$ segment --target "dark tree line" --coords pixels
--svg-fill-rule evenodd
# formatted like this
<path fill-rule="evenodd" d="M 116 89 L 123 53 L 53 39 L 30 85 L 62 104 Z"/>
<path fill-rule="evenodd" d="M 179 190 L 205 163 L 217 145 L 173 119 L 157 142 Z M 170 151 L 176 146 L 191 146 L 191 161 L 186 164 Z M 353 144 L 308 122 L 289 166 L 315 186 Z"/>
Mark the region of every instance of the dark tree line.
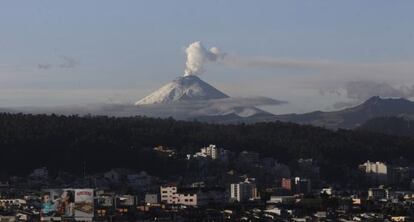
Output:
<path fill-rule="evenodd" d="M 225 125 L 178 121 L 171 119 L 160 119 L 141 117 L 126 117 L 120 118 L 101 116 L 68 116 L 46 115 L 10 114 L 2 113 L 0 117 L 0 147 L 1 155 L 0 168 L 3 173 L 14 174 L 26 174 L 34 168 L 45 166 L 52 171 L 63 170 L 80 174 L 85 166 L 89 172 L 96 172 L 117 167 L 122 167 L 146 171 L 158 175 L 181 172 L 185 165 L 182 161 L 163 158 L 150 151 L 155 145 L 164 145 L 172 147 L 183 153 L 194 152 L 204 145 L 213 144 L 237 152 L 245 150 L 259 152 L 261 156 L 270 156 L 285 164 L 299 158 L 315 158 L 322 166 L 322 173 L 328 176 L 342 176 L 347 169 L 352 169 L 368 159 L 387 161 L 403 156 L 413 162 L 414 154 L 414 138 L 390 136 L 368 132 L 344 130 L 333 131 L 322 128 L 280 122 L 268 123 Z"/>
<path fill-rule="evenodd" d="M 407 119 L 402 117 L 378 117 L 380 118 L 375 118 L 370 120 L 365 123 L 360 127 L 358 129 L 362 131 L 367 131 L 381 133 L 391 135 L 405 136 L 414 137 L 414 120 Z"/>

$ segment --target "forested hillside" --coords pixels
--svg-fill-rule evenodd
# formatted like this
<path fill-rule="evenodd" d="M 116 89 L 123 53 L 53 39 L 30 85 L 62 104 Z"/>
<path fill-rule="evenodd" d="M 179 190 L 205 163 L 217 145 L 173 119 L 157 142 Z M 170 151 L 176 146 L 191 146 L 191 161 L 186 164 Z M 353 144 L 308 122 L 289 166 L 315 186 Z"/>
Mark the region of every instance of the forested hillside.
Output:
<path fill-rule="evenodd" d="M 413 137 L 414 135 L 414 122 L 413 120 L 409 120 L 401 117 L 383 117 L 379 118 L 375 118 L 368 121 L 360 127 L 358 129 L 362 131 L 365 131 L 381 133 L 391 135 L 406 136 Z"/>
<path fill-rule="evenodd" d="M 82 117 L 74 116 L 8 114 L 0 114 L 0 142 L 1 156 L 0 167 L 3 172 L 16 173 L 27 173 L 35 167 L 47 166 L 51 171 L 63 170 L 80 173 L 85 166 L 89 172 L 101 171 L 115 167 L 123 167 L 146 170 L 155 174 L 162 174 L 179 172 L 184 163 L 166 159 L 161 159 L 148 149 L 160 144 L 172 147 L 183 153 L 192 152 L 205 145 L 212 144 L 234 151 L 250 150 L 258 152 L 263 156 L 271 156 L 284 163 L 288 163 L 298 158 L 315 158 L 322 166 L 322 170 L 326 175 L 337 174 L 339 169 L 354 168 L 358 164 L 367 160 L 377 160 L 390 161 L 401 156 L 414 159 L 414 139 L 406 137 L 388 136 L 368 132 L 343 130 L 333 131 L 317 127 L 278 122 L 272 123 L 260 123 L 248 125 L 228 125 L 178 121 L 171 119 L 156 119 L 141 117 L 117 118 L 113 117 L 91 116 Z"/>

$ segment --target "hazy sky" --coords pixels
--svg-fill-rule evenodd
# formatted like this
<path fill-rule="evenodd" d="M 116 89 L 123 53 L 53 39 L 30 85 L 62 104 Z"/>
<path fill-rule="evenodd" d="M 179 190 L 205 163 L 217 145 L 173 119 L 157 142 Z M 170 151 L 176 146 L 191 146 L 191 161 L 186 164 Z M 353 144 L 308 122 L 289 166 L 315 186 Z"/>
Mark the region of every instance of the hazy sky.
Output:
<path fill-rule="evenodd" d="M 262 96 L 288 101 L 290 104 L 269 108 L 276 113 L 313 111 L 317 109 L 328 110 L 359 102 L 372 95 L 412 97 L 414 80 L 414 1 L 362 0 L 335 1 L 331 0 L 296 1 L 292 0 L 247 1 L 237 0 L 207 1 L 183 0 L 171 1 L 105 0 L 35 1 L 12 0 L 0 2 L 0 106 L 48 106 L 74 104 L 135 102 L 176 77 L 184 74 L 185 62 L 184 47 L 195 41 L 202 41 L 206 47 L 216 46 L 226 53 L 247 59 L 273 61 L 281 59 L 292 61 L 296 64 L 323 61 L 322 66 L 279 67 L 260 62 L 254 65 L 230 66 L 219 63 L 207 64 L 206 71 L 201 77 L 212 85 L 232 96 Z"/>

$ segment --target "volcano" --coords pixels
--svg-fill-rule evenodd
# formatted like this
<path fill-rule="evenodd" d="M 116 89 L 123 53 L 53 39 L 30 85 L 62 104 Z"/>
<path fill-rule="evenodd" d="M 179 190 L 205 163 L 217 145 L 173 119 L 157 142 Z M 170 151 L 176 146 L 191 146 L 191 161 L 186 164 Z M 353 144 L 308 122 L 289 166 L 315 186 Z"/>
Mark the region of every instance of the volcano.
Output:
<path fill-rule="evenodd" d="M 195 101 L 216 99 L 220 99 L 229 98 L 229 96 L 220 91 L 202 80 L 198 77 L 194 75 L 189 75 L 183 76 L 177 78 L 171 82 L 163 86 L 149 95 L 142 99 L 136 102 L 135 105 L 165 104 L 170 104 L 178 102 L 187 101 Z"/>
<path fill-rule="evenodd" d="M 244 119 L 248 117 L 266 114 L 267 115 L 272 115 L 252 105 L 247 105 L 246 101 L 236 98 L 232 98 L 194 75 L 185 75 L 177 78 L 163 86 L 134 104 L 141 110 L 152 110 L 149 114 L 146 111 L 145 115 L 172 116 L 181 119 L 201 119 L 214 122 L 218 119 L 221 123 L 223 119 L 238 122 L 240 118 Z"/>

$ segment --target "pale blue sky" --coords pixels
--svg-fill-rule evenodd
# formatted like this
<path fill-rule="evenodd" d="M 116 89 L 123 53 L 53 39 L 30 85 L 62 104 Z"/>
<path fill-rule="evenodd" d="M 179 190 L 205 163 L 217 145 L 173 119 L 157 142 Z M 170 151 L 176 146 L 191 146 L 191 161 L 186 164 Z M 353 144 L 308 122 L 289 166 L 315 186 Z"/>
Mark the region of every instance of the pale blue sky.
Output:
<path fill-rule="evenodd" d="M 360 0 L 343 1 L 329 0 L 296 1 L 292 0 L 246 1 L 239 0 L 205 1 L 155 1 L 121 0 L 115 1 L 93 0 L 75 0 L 67 1 L 45 0 L 33 1 L 11 0 L 0 2 L 0 106 L 64 105 L 109 102 L 134 102 L 175 77 L 183 74 L 185 59 L 184 48 L 193 41 L 202 41 L 207 47 L 216 46 L 225 52 L 246 57 L 283 57 L 305 59 L 322 59 L 345 62 L 403 62 L 411 64 L 414 58 L 414 1 Z M 347 73 L 337 74 L 331 78 L 327 73 L 310 73 L 305 70 L 291 70 L 225 67 L 219 64 L 209 64 L 206 73 L 200 77 L 232 96 L 263 96 L 290 101 L 289 105 L 271 109 L 277 113 L 310 111 L 316 109 L 328 110 L 336 102 L 350 99 L 343 95 L 320 93 L 321 89 L 330 90 L 343 87 L 347 81 L 365 80 L 390 83 L 395 87 L 410 86 L 414 83 L 414 78 L 397 72 L 378 76 L 372 72 L 359 76 L 346 77 Z"/>

